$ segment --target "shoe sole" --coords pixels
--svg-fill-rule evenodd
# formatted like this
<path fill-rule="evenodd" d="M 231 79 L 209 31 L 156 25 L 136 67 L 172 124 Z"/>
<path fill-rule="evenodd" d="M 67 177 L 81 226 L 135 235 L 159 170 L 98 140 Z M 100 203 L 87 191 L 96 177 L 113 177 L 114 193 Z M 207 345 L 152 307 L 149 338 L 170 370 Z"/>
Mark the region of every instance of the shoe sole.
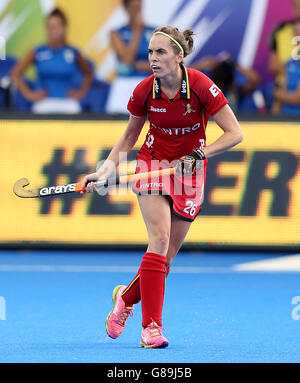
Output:
<path fill-rule="evenodd" d="M 107 334 L 110 338 L 115 339 L 118 337 L 113 337 L 109 334 L 108 325 L 107 325 L 109 318 L 113 311 L 115 307 L 116 301 L 116 296 L 120 288 L 124 286 L 123 285 L 119 285 L 114 288 L 112 296 L 112 300 L 114 305 L 112 310 L 108 315 L 106 319 L 105 325 Z"/>
<path fill-rule="evenodd" d="M 164 348 L 168 347 L 168 342 L 165 341 L 163 342 L 162 343 L 158 345 L 152 344 L 154 345 L 146 345 L 145 343 L 141 342 L 140 343 L 140 347 L 147 348 Z"/>

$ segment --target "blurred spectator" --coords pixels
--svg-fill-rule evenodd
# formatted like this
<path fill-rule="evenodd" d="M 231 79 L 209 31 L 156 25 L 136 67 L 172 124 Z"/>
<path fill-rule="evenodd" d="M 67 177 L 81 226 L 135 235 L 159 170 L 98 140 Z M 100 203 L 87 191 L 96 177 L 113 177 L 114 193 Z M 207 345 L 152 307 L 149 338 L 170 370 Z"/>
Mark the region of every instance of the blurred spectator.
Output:
<path fill-rule="evenodd" d="M 76 47 L 66 44 L 67 21 L 64 13 L 57 8 L 51 12 L 46 21 L 47 37 L 47 43 L 32 50 L 12 69 L 12 77 L 15 84 L 25 99 L 33 103 L 32 110 L 36 113 L 79 113 L 81 110 L 80 101 L 86 94 L 89 89 L 92 79 L 91 68 Z M 23 72 L 31 64 L 35 64 L 37 75 L 37 81 L 33 90 L 29 85 L 22 77 Z M 85 74 L 82 83 L 79 89 L 74 88 L 73 79 L 79 69 Z"/>
<path fill-rule="evenodd" d="M 281 111 L 285 114 L 296 115 L 300 115 L 300 40 L 298 43 L 298 57 L 288 60 L 284 66 L 281 74 L 283 75 L 284 81 L 283 85 L 276 84 L 273 94 L 274 100 L 272 107 L 272 114 L 279 114 Z M 294 22 L 294 36 L 300 36 L 300 19 Z"/>
<path fill-rule="evenodd" d="M 260 76 L 252 69 L 248 69 L 233 61 L 227 52 L 223 52 L 216 56 L 207 56 L 196 62 L 192 66 L 192 68 L 205 72 L 223 92 L 228 99 L 232 108 L 236 111 L 241 112 L 251 112 L 259 110 L 260 108 L 264 108 L 264 102 L 262 94 L 260 96 L 253 98 L 253 93 L 260 82 Z"/>
<path fill-rule="evenodd" d="M 10 56 L 6 56 L 5 60 L 0 60 L 0 109 L 9 109 L 11 105 L 11 71 L 15 64 L 17 60 L 14 57 Z"/>
<path fill-rule="evenodd" d="M 152 73 L 148 60 L 148 46 L 154 27 L 149 26 L 145 26 L 142 14 L 142 0 L 123 0 L 123 4 L 128 17 L 128 24 L 119 28 L 116 30 L 111 32 L 111 41 L 112 47 L 116 54 L 118 61 L 117 70 L 118 76 L 146 76 Z"/>
<path fill-rule="evenodd" d="M 133 90 L 139 82 L 152 73 L 148 60 L 148 46 L 152 33 L 155 28 L 150 26 L 145 26 L 142 14 L 142 0 L 123 0 L 123 4 L 128 17 L 128 24 L 116 30 L 111 32 L 111 44 L 117 58 L 117 77 L 112 84 L 108 99 L 106 112 L 111 113 L 128 113 L 126 106 Z"/>
<path fill-rule="evenodd" d="M 105 113 L 107 100 L 110 88 L 110 83 L 104 81 L 97 78 L 93 75 L 92 83 L 87 93 L 83 99 L 81 99 L 80 103 L 84 112 Z M 84 75 L 81 70 L 80 71 L 78 67 L 77 73 L 74 77 L 73 82 L 75 88 L 80 88 L 84 78 Z M 90 67 L 92 73 L 94 74 L 95 69 L 94 64 L 91 60 L 87 59 L 86 61 Z"/>
<path fill-rule="evenodd" d="M 282 73 L 284 72 L 284 67 L 285 63 L 291 59 L 292 52 L 295 48 L 295 44 L 293 43 L 294 29 L 294 24 L 297 19 L 300 19 L 300 0 L 290 0 L 292 3 L 294 16 L 294 20 L 287 21 L 280 24 L 276 27 L 272 34 L 270 42 L 270 48 L 271 50 L 269 60 L 269 68 L 270 72 L 276 76 L 276 81 L 278 85 L 282 85 L 283 81 Z"/>

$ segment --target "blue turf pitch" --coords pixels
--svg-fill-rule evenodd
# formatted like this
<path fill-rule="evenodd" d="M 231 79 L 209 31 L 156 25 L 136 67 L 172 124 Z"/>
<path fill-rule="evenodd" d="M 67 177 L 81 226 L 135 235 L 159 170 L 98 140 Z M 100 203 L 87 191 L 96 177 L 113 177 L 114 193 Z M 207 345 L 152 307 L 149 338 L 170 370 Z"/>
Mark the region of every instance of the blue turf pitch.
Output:
<path fill-rule="evenodd" d="M 112 308 L 111 295 L 116 284 L 128 284 L 140 264 L 141 252 L 25 252 L 1 251 L 0 256 L 0 296 L 5 299 L 6 307 L 2 307 L 0 325 L 0 362 L 290 362 L 300 362 L 299 336 L 300 332 L 300 321 L 292 318 L 292 298 L 300 295 L 299 273 L 283 272 L 237 272 L 232 269 L 233 265 L 263 259 L 268 259 L 279 256 L 270 254 L 180 253 L 173 264 L 174 268 L 167 279 L 163 322 L 170 345 L 167 349 L 152 350 L 139 348 L 141 325 L 141 304 L 136 306 L 134 317 L 129 319 L 125 332 L 116 341 L 108 338 L 105 331 L 105 317 Z"/>

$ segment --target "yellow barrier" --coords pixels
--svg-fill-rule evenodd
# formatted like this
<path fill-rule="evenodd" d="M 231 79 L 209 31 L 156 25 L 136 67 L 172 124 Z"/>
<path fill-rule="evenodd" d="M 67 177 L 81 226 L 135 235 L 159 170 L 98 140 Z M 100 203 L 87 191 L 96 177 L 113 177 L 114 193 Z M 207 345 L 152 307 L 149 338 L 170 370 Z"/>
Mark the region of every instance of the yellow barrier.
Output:
<path fill-rule="evenodd" d="M 12 191 L 13 184 L 18 178 L 29 177 L 32 187 L 40 187 L 52 184 L 63 184 L 80 180 L 84 174 L 93 171 L 98 161 L 106 156 L 126 126 L 126 122 L 68 121 L 4 121 L 1 125 L 0 159 L 1 167 L 0 189 L 1 193 L 0 204 L 1 212 L 0 243 L 37 242 L 96 244 L 142 244 L 147 242 L 146 232 L 139 209 L 136 196 L 129 190 L 122 188 L 116 194 L 103 197 L 97 195 L 67 196 L 61 198 L 23 199 L 17 198 Z M 300 176 L 299 172 L 300 130 L 296 123 L 260 123 L 241 123 L 245 136 L 243 143 L 223 155 L 210 159 L 209 164 L 204 208 L 192 225 L 185 242 L 231 245 L 273 245 L 288 246 L 300 244 Z M 214 123 L 210 123 L 207 130 L 208 143 L 217 138 L 222 132 Z M 145 127 L 131 156 L 132 161 L 143 141 L 147 130 Z M 132 171 L 135 166 L 133 161 L 130 166 Z"/>

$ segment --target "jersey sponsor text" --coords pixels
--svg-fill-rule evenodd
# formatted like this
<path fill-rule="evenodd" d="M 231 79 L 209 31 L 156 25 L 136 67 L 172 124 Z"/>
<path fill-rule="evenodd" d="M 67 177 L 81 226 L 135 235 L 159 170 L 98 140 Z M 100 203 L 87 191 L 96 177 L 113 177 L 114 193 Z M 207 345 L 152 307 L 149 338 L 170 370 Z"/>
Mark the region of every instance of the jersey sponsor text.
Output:
<path fill-rule="evenodd" d="M 148 183 L 140 185 L 140 188 L 144 188 L 155 187 L 163 187 L 163 183 L 153 182 L 149 182 L 151 183 Z"/>
<path fill-rule="evenodd" d="M 180 135 L 184 135 L 192 132 L 200 128 L 201 126 L 200 122 L 198 122 L 191 127 L 175 128 L 162 128 L 157 126 L 153 123 L 151 123 L 151 127 L 152 127 L 170 135 L 175 135 L 179 136 Z"/>
<path fill-rule="evenodd" d="M 150 108 L 151 111 L 154 112 L 167 112 L 166 108 L 156 108 L 151 105 Z"/>

